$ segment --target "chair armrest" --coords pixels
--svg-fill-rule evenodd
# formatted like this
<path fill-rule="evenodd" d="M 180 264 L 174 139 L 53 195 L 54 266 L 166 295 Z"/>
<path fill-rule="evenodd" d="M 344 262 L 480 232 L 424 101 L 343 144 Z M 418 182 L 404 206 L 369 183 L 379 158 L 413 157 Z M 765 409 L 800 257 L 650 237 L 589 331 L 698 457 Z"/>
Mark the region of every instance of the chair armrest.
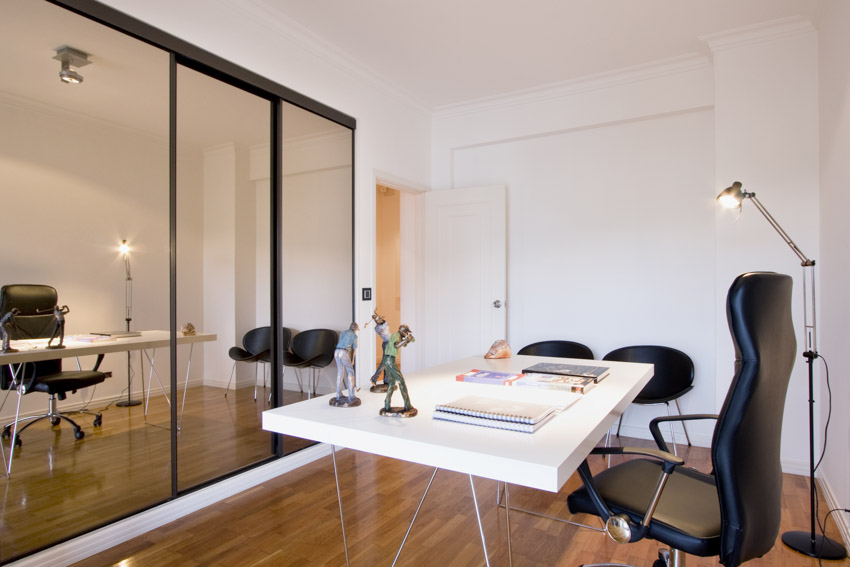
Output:
<path fill-rule="evenodd" d="M 718 419 L 718 414 L 685 414 L 687 415 L 657 417 L 651 420 L 649 427 L 652 435 L 658 447 L 661 451 L 668 452 L 669 449 L 660 432 L 658 423 L 673 421 L 688 421 L 708 419 Z"/>
<path fill-rule="evenodd" d="M 630 447 L 597 447 L 592 450 L 590 454 L 607 455 L 638 455 L 653 458 L 657 460 L 664 461 L 662 467 L 665 473 L 670 474 L 675 467 L 684 464 L 684 459 L 666 451 L 650 448 Z"/>

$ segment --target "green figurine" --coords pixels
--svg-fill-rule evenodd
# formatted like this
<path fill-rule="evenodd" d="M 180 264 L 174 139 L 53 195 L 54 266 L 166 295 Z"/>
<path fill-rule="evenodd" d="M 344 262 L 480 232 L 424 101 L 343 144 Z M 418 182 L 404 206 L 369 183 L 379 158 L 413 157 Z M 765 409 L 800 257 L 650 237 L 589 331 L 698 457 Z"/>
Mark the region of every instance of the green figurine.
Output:
<path fill-rule="evenodd" d="M 382 367 L 384 374 L 384 381 L 388 387 L 384 408 L 380 410 L 380 415 L 395 417 L 413 417 L 418 414 L 418 410 L 411 406 L 405 381 L 396 360 L 398 349 L 406 346 L 415 340 L 414 336 L 407 325 L 401 324 L 397 333 L 392 334 L 385 348 L 382 363 Z M 404 407 L 391 407 L 390 402 L 397 385 L 404 400 Z"/>

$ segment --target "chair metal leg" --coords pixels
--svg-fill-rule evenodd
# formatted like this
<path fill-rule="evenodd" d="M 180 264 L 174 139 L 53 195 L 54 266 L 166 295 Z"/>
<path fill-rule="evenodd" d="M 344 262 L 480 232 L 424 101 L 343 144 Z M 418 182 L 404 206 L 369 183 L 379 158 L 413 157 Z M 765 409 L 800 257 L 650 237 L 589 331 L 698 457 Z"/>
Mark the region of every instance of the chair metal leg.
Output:
<path fill-rule="evenodd" d="M 687 429 L 685 421 L 682 421 L 681 424 L 683 428 L 688 446 L 692 446 L 691 443 Z M 680 416 L 683 415 L 681 409 L 679 405 L 678 399 L 675 399 L 674 401 L 676 405 L 677 411 Z"/>
<path fill-rule="evenodd" d="M 257 382 L 259 363 L 255 363 L 255 369 L 254 390 L 254 401 L 256 401 L 257 397 L 257 390 L 258 390 L 257 386 Z"/>
<path fill-rule="evenodd" d="M 225 390 L 224 396 L 227 397 L 229 392 L 230 385 L 232 382 L 235 370 L 236 365 L 236 361 L 234 361 L 231 372 L 230 377 Z"/>
<path fill-rule="evenodd" d="M 675 433 L 672 420 L 668 422 L 670 427 L 671 439 L 673 446 L 673 451 L 674 455 L 678 456 L 677 453 L 677 448 L 675 440 Z M 670 406 L 669 402 L 664 402 L 667 409 L 668 417 L 673 417 L 670 410 Z"/>

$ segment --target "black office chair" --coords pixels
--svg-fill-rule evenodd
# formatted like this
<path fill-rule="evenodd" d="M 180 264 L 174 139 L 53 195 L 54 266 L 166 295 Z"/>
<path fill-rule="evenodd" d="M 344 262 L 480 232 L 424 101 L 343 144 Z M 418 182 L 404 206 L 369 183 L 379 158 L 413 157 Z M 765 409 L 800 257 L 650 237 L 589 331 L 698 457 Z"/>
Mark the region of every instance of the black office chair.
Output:
<path fill-rule="evenodd" d="M 281 333 L 282 353 L 291 352 L 291 345 L 293 334 L 294 334 L 292 329 L 285 327 L 281 327 Z M 265 366 L 271 363 L 271 349 L 269 349 L 260 356 L 260 360 Z M 264 378 L 263 382 L 264 386 L 264 392 L 267 385 L 267 377 L 271 373 L 266 373 L 264 367 Z M 271 403 L 271 390 L 267 397 L 267 401 Z M 286 366 L 283 366 L 283 378 L 285 378 Z M 255 387 L 254 400 L 256 400 L 257 392 L 256 384 Z"/>
<path fill-rule="evenodd" d="M 656 418 L 651 424 L 651 430 L 660 450 L 622 447 L 593 449 L 596 454 L 643 455 L 652 459 L 634 459 L 612 467 L 592 476 L 586 460 L 578 470 L 585 486 L 569 495 L 567 501 L 570 512 L 597 515 L 605 521 L 608 534 L 617 541 L 630 542 L 647 537 L 671 546 L 673 552 L 661 551 L 655 567 L 683 559 L 681 553 L 703 556 L 718 556 L 721 563 L 728 567 L 762 556 L 772 548 L 778 534 L 781 515 L 782 472 L 780 462 L 781 429 L 787 388 L 796 356 L 796 339 L 791 317 L 792 280 L 789 276 L 771 273 L 747 273 L 736 278 L 727 295 L 727 317 L 735 348 L 735 374 L 719 415 L 692 415 Z M 667 452 L 658 424 L 665 420 L 717 419 L 711 449 L 713 473 L 706 474 L 684 467 L 681 459 Z"/>
<path fill-rule="evenodd" d="M 333 361 L 335 348 L 338 341 L 338 335 L 336 331 L 325 329 L 313 329 L 297 333 L 292 339 L 291 346 L 291 352 L 284 352 L 282 359 L 284 366 L 294 367 L 295 369 L 300 391 L 304 392 L 301 378 L 298 374 L 298 370 L 302 368 L 309 368 L 311 372 L 308 392 L 315 396 L 318 379 L 318 371 L 326 367 Z"/>
<path fill-rule="evenodd" d="M 633 401 L 634 404 L 647 405 L 664 404 L 670 416 L 670 401 L 675 403 L 678 414 L 682 413 L 677 399 L 693 389 L 694 373 L 694 365 L 692 360 L 686 353 L 670 347 L 651 345 L 621 347 L 604 355 L 603 360 L 654 364 L 654 376 Z M 670 422 L 670 433 L 673 444 L 674 454 L 677 454 L 672 422 Z M 689 447 L 691 444 L 685 423 L 681 422 Z M 621 415 L 616 430 L 619 438 L 622 420 Z"/>
<path fill-rule="evenodd" d="M 537 342 L 527 345 L 518 351 L 517 354 L 522 355 L 547 356 L 555 357 L 585 359 L 594 359 L 594 355 L 589 347 L 577 342 L 562 340 L 549 340 Z"/>
<path fill-rule="evenodd" d="M 232 381 L 237 363 L 240 362 L 255 363 L 254 398 L 256 401 L 256 381 L 258 368 L 263 356 L 267 355 L 270 349 L 270 327 L 266 326 L 253 329 L 244 334 L 242 341 L 242 347 L 236 346 L 229 348 L 228 355 L 234 362 L 232 368 L 230 377 L 224 394 L 226 398 Z M 264 369 L 264 383 L 265 381 L 265 367 Z"/>
<path fill-rule="evenodd" d="M 102 423 L 102 414 L 83 410 L 60 412 L 56 405 L 57 400 L 65 400 L 69 392 L 74 394 L 77 390 L 101 383 L 106 379 L 106 374 L 98 370 L 104 355 L 99 355 L 92 370 L 62 371 L 62 359 L 55 359 L 4 366 L 0 371 L 0 388 L 7 390 L 15 389 L 19 397 L 36 391 L 49 394 L 47 413 L 23 418 L 16 412 L 15 420 L 4 427 L 1 437 L 9 438 L 14 430 L 14 446 L 21 446 L 20 433 L 38 421 L 48 419 L 54 427 L 64 420 L 71 424 L 76 439 L 82 439 L 85 434 L 80 426 L 67 415 L 84 413 L 95 416 L 93 425 L 98 428 Z M 16 340 L 52 338 L 57 320 L 52 312 L 58 301 L 57 292 L 53 287 L 44 285 L 16 284 L 3 286 L 0 290 L 0 318 L 16 308 L 19 312 L 14 316 L 14 324 L 9 330 L 10 338 Z M 23 422 L 27 422 L 22 428 L 16 427 Z"/>

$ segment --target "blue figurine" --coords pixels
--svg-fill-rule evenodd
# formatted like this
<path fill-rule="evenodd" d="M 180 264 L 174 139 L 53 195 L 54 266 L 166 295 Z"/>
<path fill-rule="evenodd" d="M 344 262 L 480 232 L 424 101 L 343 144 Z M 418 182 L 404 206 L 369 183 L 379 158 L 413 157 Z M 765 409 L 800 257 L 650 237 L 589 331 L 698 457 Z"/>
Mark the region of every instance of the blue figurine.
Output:
<path fill-rule="evenodd" d="M 353 321 L 348 330 L 341 332 L 335 351 L 334 356 L 337 366 L 337 375 L 336 396 L 328 401 L 330 405 L 338 407 L 354 407 L 361 404 L 361 400 L 356 397 L 356 378 L 353 365 L 355 360 L 358 343 L 357 331 L 360 329 L 357 323 Z M 347 397 L 342 396 L 342 388 L 347 390 Z"/>

